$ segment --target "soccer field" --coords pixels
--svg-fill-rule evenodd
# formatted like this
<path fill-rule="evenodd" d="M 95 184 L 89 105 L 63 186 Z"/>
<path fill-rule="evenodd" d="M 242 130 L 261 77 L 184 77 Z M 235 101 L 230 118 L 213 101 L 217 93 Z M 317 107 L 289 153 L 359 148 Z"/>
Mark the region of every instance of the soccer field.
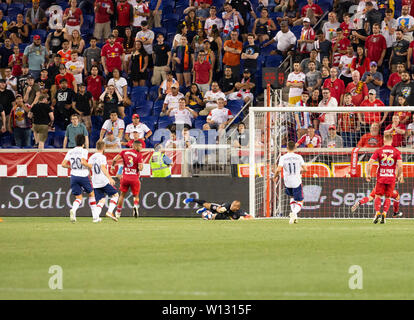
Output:
<path fill-rule="evenodd" d="M 414 259 L 413 220 L 389 219 L 385 225 L 375 225 L 369 220 L 300 220 L 298 225 L 289 225 L 287 220 L 221 221 L 204 221 L 200 219 L 168 218 L 122 218 L 118 224 L 106 219 L 100 224 L 93 224 L 90 218 L 79 218 L 77 224 L 71 224 L 68 218 L 3 218 L 0 227 L 1 256 L 0 263 L 1 276 L 0 299 L 355 299 L 414 299 Z M 53 265 L 61 265 L 63 273 L 63 290 L 53 290 L 49 289 L 49 268 Z M 363 290 L 349 288 L 349 279 L 354 275 L 348 272 L 352 264 L 362 267 Z"/>

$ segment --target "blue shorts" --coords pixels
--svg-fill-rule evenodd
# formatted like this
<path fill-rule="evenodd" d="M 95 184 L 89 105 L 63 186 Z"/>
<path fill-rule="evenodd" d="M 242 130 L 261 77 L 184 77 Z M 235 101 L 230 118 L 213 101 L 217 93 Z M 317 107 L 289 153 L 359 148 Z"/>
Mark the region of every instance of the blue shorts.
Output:
<path fill-rule="evenodd" d="M 94 189 L 96 202 L 100 202 L 99 201 L 106 196 L 105 195 L 106 193 L 108 196 L 112 196 L 118 192 L 112 185 L 108 184 L 105 186 L 100 188 L 96 188 Z"/>
<path fill-rule="evenodd" d="M 77 196 L 83 194 L 81 193 L 85 192 L 89 194 L 94 191 L 93 190 L 89 177 L 87 177 L 71 176 L 70 181 L 71 190 L 73 195 Z"/>
<path fill-rule="evenodd" d="M 294 198 L 295 201 L 303 201 L 304 199 L 302 185 L 301 185 L 296 188 L 287 188 L 286 186 L 285 190 L 287 195 Z"/>

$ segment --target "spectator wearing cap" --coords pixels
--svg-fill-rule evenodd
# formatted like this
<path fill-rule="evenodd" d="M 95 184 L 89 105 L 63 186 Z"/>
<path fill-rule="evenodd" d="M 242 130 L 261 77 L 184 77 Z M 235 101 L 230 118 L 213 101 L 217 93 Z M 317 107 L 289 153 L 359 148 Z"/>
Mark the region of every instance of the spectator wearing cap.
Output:
<path fill-rule="evenodd" d="M 314 48 L 315 37 L 315 32 L 314 30 L 311 26 L 310 19 L 306 17 L 306 18 L 303 19 L 303 26 L 299 40 L 297 40 L 298 46 L 298 50 L 300 54 L 301 59 L 309 58 L 310 53 Z"/>
<path fill-rule="evenodd" d="M 49 127 L 53 125 L 54 119 L 54 114 L 49 103 L 47 95 L 39 94 L 41 95 L 37 95 L 30 110 L 29 116 L 32 120 L 33 127 L 32 125 L 34 136 L 35 142 L 39 149 L 43 149 L 45 141 L 47 140 Z"/>
<path fill-rule="evenodd" d="M 123 120 L 118 118 L 118 113 L 115 109 L 110 112 L 110 119 L 107 119 L 104 123 L 101 129 L 100 134 L 100 139 L 98 140 L 103 140 L 104 137 L 109 134 L 113 134 L 117 139 L 118 137 L 119 143 L 120 143 L 122 139 L 125 127 L 125 124 Z"/>
<path fill-rule="evenodd" d="M 401 29 L 397 29 L 395 33 L 396 33 L 396 40 L 393 42 L 391 55 L 389 60 L 389 64 L 390 70 L 392 73 L 396 72 L 397 68 L 398 63 L 403 63 L 405 68 L 407 67 L 408 55 L 408 49 L 410 44 L 409 41 L 405 40 L 403 37 L 403 30 Z"/>
<path fill-rule="evenodd" d="M 33 0 L 32 3 L 32 8 L 29 8 L 26 13 L 25 19 L 27 24 L 30 26 L 31 30 L 40 29 L 47 29 L 48 20 L 46 16 L 45 12 L 41 7 L 40 9 L 40 4 L 38 0 Z"/>
<path fill-rule="evenodd" d="M 204 50 L 200 50 L 202 51 L 199 51 L 198 58 L 194 65 L 194 69 L 193 76 L 194 82 L 196 83 L 203 95 L 210 89 L 210 85 L 212 81 L 213 72 L 211 64 L 207 61 L 206 56 L 206 54 Z"/>
<path fill-rule="evenodd" d="M 315 4 L 313 0 L 307 0 L 307 5 L 303 6 L 301 10 L 301 18 L 297 20 L 292 24 L 295 25 L 299 25 L 301 24 L 305 21 L 306 17 L 309 21 L 311 25 L 315 25 L 319 19 L 323 14 L 323 11 L 321 7 L 317 4 Z"/>
<path fill-rule="evenodd" d="M 91 92 L 87 91 L 85 83 L 80 83 L 78 87 L 78 91 L 75 96 L 75 104 L 73 108 L 80 118 L 89 133 L 91 132 L 92 125 L 91 120 L 91 116 L 93 109 L 93 98 Z"/>
<path fill-rule="evenodd" d="M 325 148 L 342 148 L 343 146 L 343 140 L 341 136 L 337 135 L 336 126 L 334 125 L 330 125 L 328 130 L 328 134 L 327 138 L 322 141 L 322 147 Z"/>
<path fill-rule="evenodd" d="M 253 103 L 254 96 L 253 94 L 255 87 L 254 79 L 252 78 L 251 73 L 249 69 L 245 69 L 243 73 L 243 75 L 240 82 L 236 82 L 235 87 L 237 91 L 232 93 L 228 95 L 228 99 L 231 100 L 242 100 L 246 103 L 250 102 L 249 101 Z"/>
<path fill-rule="evenodd" d="M 141 122 L 140 121 L 140 116 L 137 114 L 133 114 L 132 117 L 132 123 L 128 124 L 125 131 L 125 139 L 128 143 L 132 138 L 132 140 L 136 140 L 134 137 L 134 133 L 138 133 L 137 139 L 147 140 L 153 134 L 149 127 L 145 124 Z"/>
<path fill-rule="evenodd" d="M 230 34 L 230 40 L 225 41 L 223 45 L 224 54 L 223 59 L 223 65 L 231 67 L 234 75 L 239 75 L 240 71 L 240 61 L 241 55 L 243 48 L 242 42 L 238 40 L 238 32 L 234 29 Z"/>
<path fill-rule="evenodd" d="M 28 115 L 30 111 L 30 105 L 24 103 L 22 96 L 18 93 L 16 96 L 16 102 L 11 111 L 9 119 L 9 125 L 10 133 L 14 134 L 16 146 L 23 148 L 24 147 L 31 147 L 31 124 Z"/>
<path fill-rule="evenodd" d="M 198 115 L 198 113 L 186 106 L 186 103 L 185 98 L 180 98 L 179 101 L 179 107 L 177 108 L 172 109 L 168 109 L 166 113 L 167 116 L 174 117 L 174 124 L 177 126 L 181 125 L 190 128 L 192 127 L 192 119 L 195 119 Z"/>
<path fill-rule="evenodd" d="M 248 43 L 243 47 L 243 51 L 240 58 L 244 60 L 244 68 L 250 70 L 251 74 L 255 74 L 257 69 L 257 60 L 260 53 L 260 49 L 259 48 L 255 43 L 255 37 L 253 33 L 249 33 L 247 36 Z"/>
<path fill-rule="evenodd" d="M 112 73 L 114 69 L 122 70 L 122 63 L 125 59 L 125 56 L 123 46 L 119 43 L 115 41 L 115 36 L 110 34 L 108 41 L 102 48 L 101 52 L 102 64 L 104 71 L 105 76 L 109 79 L 112 78 Z"/>
<path fill-rule="evenodd" d="M 76 147 L 76 136 L 80 134 L 85 136 L 85 148 L 89 148 L 89 141 L 88 132 L 85 125 L 84 124 L 80 122 L 80 118 L 79 114 L 72 114 L 71 117 L 71 122 L 72 123 L 67 126 L 63 143 L 63 148 L 72 148 Z"/>
<path fill-rule="evenodd" d="M 309 125 L 308 130 L 307 128 L 307 133 L 300 138 L 295 144 L 296 148 L 298 147 L 315 148 L 319 148 L 321 147 L 322 139 L 318 134 L 315 134 L 315 129 L 313 125 Z"/>
<path fill-rule="evenodd" d="M 365 43 L 365 47 L 367 52 L 367 56 L 371 62 L 376 62 L 379 67 L 381 67 L 386 53 L 387 47 L 386 41 L 383 35 L 380 34 L 380 25 L 377 23 L 375 23 L 372 28 L 373 34 L 367 37 Z"/>
<path fill-rule="evenodd" d="M 309 112 L 295 112 L 294 116 L 295 118 L 296 128 L 298 139 L 299 139 L 307 132 L 307 128 L 312 124 Z M 309 98 L 309 92 L 307 91 L 303 91 L 301 95 L 301 99 L 296 104 L 296 106 L 301 107 L 305 107 L 309 106 L 308 102 Z"/>
<path fill-rule="evenodd" d="M 172 56 L 171 55 L 171 49 L 169 45 L 165 42 L 165 38 L 163 34 L 159 33 L 156 37 L 156 42 L 153 47 L 153 58 L 154 62 L 153 75 L 151 81 L 153 85 L 160 85 L 161 82 L 167 80 L 167 74 L 170 70 L 170 65 Z"/>
<path fill-rule="evenodd" d="M 171 85 L 171 93 L 166 95 L 163 106 L 162 110 L 161 115 L 162 116 L 166 114 L 167 110 L 171 109 L 175 109 L 179 107 L 179 100 L 180 98 L 184 98 L 184 95 L 180 92 L 179 91 L 179 87 L 178 83 L 175 83 Z"/>
<path fill-rule="evenodd" d="M 382 125 L 387 117 L 388 113 L 389 112 L 385 112 L 383 116 L 381 116 L 381 112 L 366 112 L 362 113 L 358 113 L 358 118 L 361 124 L 361 129 L 362 133 L 367 133 L 369 130 L 370 125 L 375 122 L 380 123 L 378 124 Z M 376 98 L 376 90 L 374 89 L 369 89 L 368 99 L 363 101 L 360 106 L 380 107 L 384 106 L 384 103 L 380 100 Z"/>
<path fill-rule="evenodd" d="M 29 75 L 27 79 L 27 85 L 23 91 L 23 97 L 24 103 L 26 103 L 30 105 L 32 105 L 33 102 L 36 96 L 36 95 L 40 94 L 40 87 L 36 82 L 35 84 L 35 80 L 33 76 Z"/>
<path fill-rule="evenodd" d="M 36 80 L 40 76 L 40 72 L 42 68 L 46 65 L 48 56 L 47 51 L 45 47 L 41 45 L 41 38 L 38 34 L 33 37 L 33 43 L 25 48 L 23 58 L 23 64 L 29 66 L 29 71 Z"/>
<path fill-rule="evenodd" d="M 301 98 L 301 94 L 305 86 L 305 81 L 306 77 L 305 75 L 301 70 L 299 61 L 297 61 L 293 63 L 293 72 L 289 73 L 287 80 L 286 86 L 289 87 L 289 99 L 288 103 L 293 105 L 297 103 Z"/>
<path fill-rule="evenodd" d="M 288 54 L 292 55 L 295 53 L 291 50 L 295 47 L 297 41 L 296 36 L 289 30 L 288 23 L 284 21 L 280 23 L 281 30 L 276 34 L 274 38 L 264 44 L 263 43 L 263 47 L 266 47 L 271 44 L 277 42 L 277 49 L 276 51 L 272 51 L 271 54 L 280 54 L 284 56 L 282 57 L 286 57 Z"/>
<path fill-rule="evenodd" d="M 115 11 L 114 8 L 113 1 L 109 0 L 96 0 L 94 5 L 95 19 L 94 18 L 95 24 L 94 31 L 93 33 L 94 37 L 98 39 L 98 41 L 104 40 L 105 42 L 111 34 L 111 18 Z"/>
<path fill-rule="evenodd" d="M 59 69 L 59 73 L 55 78 L 55 84 L 57 89 L 61 88 L 61 83 L 63 79 L 65 79 L 67 83 L 68 88 L 74 90 L 72 91 L 77 92 L 77 83 L 75 78 L 73 74 L 68 72 L 64 64 L 60 64 Z"/>
<path fill-rule="evenodd" d="M 376 92 L 376 96 L 379 97 L 380 95 L 380 89 L 383 83 L 383 77 L 382 73 L 378 72 L 378 67 L 376 62 L 372 61 L 370 64 L 370 69 L 369 71 L 364 73 L 361 79 L 363 81 L 367 84 L 368 89 L 374 89 Z"/>

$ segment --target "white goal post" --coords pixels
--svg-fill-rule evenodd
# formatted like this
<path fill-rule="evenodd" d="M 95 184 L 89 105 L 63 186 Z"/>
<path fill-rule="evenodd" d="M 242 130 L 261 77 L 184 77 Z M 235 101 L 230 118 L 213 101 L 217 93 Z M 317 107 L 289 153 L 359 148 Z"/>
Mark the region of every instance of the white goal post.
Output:
<path fill-rule="evenodd" d="M 401 135 L 402 143 L 398 149 L 402 152 L 405 182 L 395 186 L 400 195 L 400 207 L 405 217 L 414 217 L 414 131 L 409 124 L 413 123 L 414 107 L 389 107 L 300 107 L 281 102 L 277 106 L 249 108 L 249 213 L 256 217 L 286 217 L 290 214 L 289 199 L 286 195 L 282 176 L 275 178 L 273 174 L 281 155 L 287 152 L 286 143 L 290 140 L 297 142 L 300 135 L 297 125 L 297 115 L 306 119 L 312 118 L 311 124 L 318 123 L 320 129 L 325 126 L 322 142 L 326 140 L 328 144 L 314 148 L 299 146 L 296 152 L 302 155 L 309 169 L 303 176 L 304 206 L 299 216 L 313 218 L 319 217 L 330 218 L 371 218 L 374 210 L 372 201 L 360 206 L 355 213 L 351 213 L 351 207 L 356 201 L 369 196 L 375 185 L 375 177 L 368 184 L 365 179 L 367 162 L 376 148 L 372 142 L 381 139 L 372 133 L 377 125 L 368 121 L 373 113 L 380 113 L 380 120 L 384 116 L 387 120 L 378 125 L 380 137 L 384 135 L 384 129 L 391 125 L 392 134 L 399 134 L 392 124 L 392 116 L 406 114 L 411 113 L 409 120 L 405 125 L 405 134 Z M 349 120 L 351 114 L 354 119 L 359 119 L 358 115 L 368 122 L 364 123 L 357 121 L 358 127 L 353 131 L 344 125 L 345 119 Z M 335 129 L 329 124 L 324 123 L 327 113 L 335 119 Z M 358 142 L 368 140 L 369 146 L 357 147 Z M 374 177 L 377 166 L 373 166 L 372 176 Z M 338 145 L 329 144 L 332 141 L 337 141 Z M 338 144 L 342 139 L 343 145 Z"/>

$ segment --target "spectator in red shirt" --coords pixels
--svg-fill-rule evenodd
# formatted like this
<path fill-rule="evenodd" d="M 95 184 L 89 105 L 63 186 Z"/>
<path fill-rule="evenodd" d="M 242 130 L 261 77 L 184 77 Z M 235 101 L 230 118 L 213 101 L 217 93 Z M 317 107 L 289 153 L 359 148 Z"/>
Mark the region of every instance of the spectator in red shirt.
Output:
<path fill-rule="evenodd" d="M 103 91 L 102 89 L 105 83 L 105 81 L 103 77 L 99 75 L 98 74 L 99 71 L 98 66 L 92 66 L 91 69 L 91 75 L 86 78 L 87 89 L 92 95 L 93 105 L 93 109 L 96 109 L 99 99 L 99 98 Z"/>
<path fill-rule="evenodd" d="M 386 39 L 380 33 L 380 26 L 378 23 L 374 23 L 373 28 L 373 34 L 367 37 L 365 44 L 366 52 L 367 57 L 372 61 L 378 62 L 377 63 L 379 68 L 380 67 L 381 67 L 385 56 L 387 47 L 386 43 Z"/>
<path fill-rule="evenodd" d="M 384 134 L 391 134 L 393 135 L 393 139 L 392 146 L 397 147 L 401 147 L 402 145 L 406 130 L 406 126 L 405 125 L 400 123 L 400 118 L 397 114 L 392 117 L 392 124 L 388 125 L 385 129 Z"/>
<path fill-rule="evenodd" d="M 338 104 L 338 105 L 342 105 L 343 101 L 343 95 L 345 92 L 345 86 L 343 80 L 339 79 L 338 76 L 338 71 L 336 67 L 331 67 L 330 72 L 331 77 L 325 80 L 324 85 L 323 83 L 323 88 L 327 88 L 330 89 L 331 95 L 331 97 L 333 97 L 337 100 Z"/>
<path fill-rule="evenodd" d="M 385 120 L 388 114 L 386 111 L 382 117 L 381 116 L 381 112 L 365 112 L 363 113 L 358 113 L 358 117 L 360 122 L 361 122 L 361 131 L 364 132 L 368 132 L 369 128 L 370 125 L 375 122 L 379 123 L 381 125 Z M 376 93 L 375 89 L 369 89 L 368 99 L 363 101 L 360 106 L 371 106 L 373 107 L 384 106 L 384 103 L 380 100 L 376 98 Z"/>
<path fill-rule="evenodd" d="M 352 82 L 348 84 L 345 90 L 345 93 L 350 93 L 352 98 L 352 104 L 356 106 L 360 106 L 363 101 L 367 99 L 368 99 L 368 88 L 366 84 L 360 80 L 360 76 L 359 72 L 356 70 L 352 72 Z"/>
<path fill-rule="evenodd" d="M 307 0 L 308 4 L 302 7 L 301 14 L 301 18 L 297 20 L 292 24 L 295 25 L 299 25 L 303 23 L 303 19 L 307 17 L 308 19 L 309 17 L 310 21 L 311 25 L 315 25 L 319 19 L 323 14 L 323 10 L 322 9 L 319 5 L 315 4 L 313 0 Z"/>
<path fill-rule="evenodd" d="M 387 87 L 390 89 L 388 90 L 392 90 L 393 87 L 400 82 L 401 82 L 401 74 L 405 69 L 404 64 L 402 63 L 398 63 L 397 66 L 397 72 L 392 73 L 389 77 L 387 84 Z"/>
<path fill-rule="evenodd" d="M 357 145 L 357 147 L 362 148 L 379 148 L 383 146 L 383 138 L 379 133 L 380 126 L 379 124 L 375 122 L 370 127 L 370 132 L 363 135 L 359 141 Z"/>
<path fill-rule="evenodd" d="M 414 41 L 411 41 L 409 47 L 408 51 L 407 64 L 407 69 L 413 73 L 414 65 L 414 57 L 413 53 L 414 45 Z M 414 5 L 414 0 L 413 3 Z"/>
<path fill-rule="evenodd" d="M 102 61 L 102 65 L 104 69 L 104 72 L 108 79 L 112 78 L 112 72 L 115 68 L 122 71 L 122 62 L 125 58 L 123 47 L 121 44 L 115 42 L 115 37 L 112 35 L 110 35 L 108 41 L 102 48 L 101 53 Z"/>
<path fill-rule="evenodd" d="M 116 8 L 116 17 L 117 15 L 116 27 L 119 32 L 120 37 L 125 38 L 125 29 L 133 24 L 134 14 L 134 10 L 131 4 L 130 4 L 125 0 L 119 0 L 118 4 Z"/>
<path fill-rule="evenodd" d="M 357 54 L 355 58 L 353 60 L 351 64 L 351 71 L 358 70 L 361 77 L 365 72 L 366 72 L 370 70 L 370 59 L 365 55 L 365 51 L 363 46 L 358 46 L 357 49 Z"/>
<path fill-rule="evenodd" d="M 343 30 L 339 27 L 336 31 L 337 36 L 333 39 L 332 40 L 332 54 L 333 52 L 332 61 L 332 66 L 336 66 L 335 67 L 339 66 L 341 57 L 347 54 L 347 48 L 352 45 L 351 44 L 350 40 L 344 36 Z"/>
<path fill-rule="evenodd" d="M 61 64 L 59 67 L 59 73 L 55 78 L 55 84 L 58 90 L 59 88 L 60 90 L 60 83 L 62 79 L 66 79 L 67 83 L 67 87 L 70 89 L 73 89 L 76 94 L 77 92 L 77 85 L 76 80 L 72 74 L 68 72 L 64 64 Z"/>
<path fill-rule="evenodd" d="M 77 7 L 77 1 L 75 0 L 71 0 L 69 1 L 70 7 L 65 10 L 63 16 L 63 21 L 65 25 L 67 32 L 71 37 L 73 30 L 78 30 L 80 35 L 80 29 L 83 23 L 83 17 L 82 10 L 78 8 Z"/>
<path fill-rule="evenodd" d="M 206 58 L 206 54 L 204 50 L 200 50 L 202 51 L 199 51 L 198 58 L 194 65 L 194 70 L 193 77 L 194 81 L 197 85 L 200 90 L 204 96 L 206 92 L 210 90 L 210 86 L 212 79 L 213 72 L 212 71 L 212 67 Z"/>
<path fill-rule="evenodd" d="M 400 122 L 401 124 L 405 124 L 406 125 L 411 119 L 411 112 L 404 111 L 400 111 L 398 112 L 394 112 L 393 116 L 394 115 L 395 115 L 399 116 Z M 400 95 L 399 97 L 398 95 L 398 105 L 401 106 L 408 106 L 408 104 L 407 100 L 405 96 Z"/>
<path fill-rule="evenodd" d="M 114 13 L 114 9 L 112 0 L 96 0 L 94 8 L 95 14 L 95 26 L 93 35 L 101 42 L 102 38 L 106 41 L 109 37 L 111 33 L 111 28 L 110 21 L 111 17 Z"/>
<path fill-rule="evenodd" d="M 350 32 L 352 30 L 356 28 L 351 20 L 351 16 L 348 12 L 343 15 L 343 20 L 344 20 L 340 25 L 340 27 L 343 31 L 344 37 L 349 38 Z"/>
<path fill-rule="evenodd" d="M 20 76 L 22 74 L 23 54 L 24 53 L 21 53 L 18 46 L 14 46 L 13 50 L 13 54 L 9 57 L 8 62 L 8 66 L 12 68 L 12 75 L 16 77 Z"/>

